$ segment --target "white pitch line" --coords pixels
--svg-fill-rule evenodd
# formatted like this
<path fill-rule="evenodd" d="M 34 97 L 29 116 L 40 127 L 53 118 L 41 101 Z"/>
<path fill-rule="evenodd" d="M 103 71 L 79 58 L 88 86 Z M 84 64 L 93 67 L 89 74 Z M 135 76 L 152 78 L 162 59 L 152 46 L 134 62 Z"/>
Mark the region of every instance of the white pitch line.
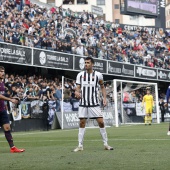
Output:
<path fill-rule="evenodd" d="M 78 131 L 78 127 L 77 129 L 72 129 L 60 130 L 62 129 L 58 130 L 54 130 L 46 131 L 42 131 L 36 132 L 38 131 L 34 132 L 22 132 L 24 133 L 18 132 L 12 132 L 12 136 L 21 136 L 32 135 L 43 134 L 58 133 L 62 132 L 62 133 L 70 131 Z M 125 124 L 127 125 L 119 126 L 119 128 L 121 128 L 133 126 L 140 125 L 142 124 Z M 0 135 L 0 137 L 4 137 L 4 135 Z M 86 127 L 86 129 L 90 129 L 91 128 Z M 96 129 L 96 127 L 94 128 L 92 127 L 91 129 Z M 117 127 L 111 126 L 115 128 Z M 105 128 L 109 128 L 111 127 L 107 127 Z"/>
<path fill-rule="evenodd" d="M 33 132 L 23 132 L 25 133 L 17 132 L 12 132 L 12 136 L 20 136 L 31 135 L 44 134 L 48 133 L 47 134 L 53 133 L 57 133 L 62 132 L 62 133 L 70 131 L 78 131 L 78 127 L 77 129 L 73 129 L 63 130 L 53 130 L 47 131 Z M 91 129 L 87 127 L 86 129 Z M 97 129 L 95 128 L 90 128 L 93 129 Z M 5 135 L 0 135 L 0 136 L 4 136 Z"/>
<path fill-rule="evenodd" d="M 169 141 L 170 139 L 109 139 L 109 141 Z M 64 142 L 64 141 L 62 138 L 61 140 L 57 139 L 58 140 L 39 140 L 31 141 L 27 140 L 25 141 L 21 140 L 21 141 L 19 140 L 16 142 L 20 143 L 18 142 L 25 143 L 34 143 L 41 142 L 39 143 L 46 142 Z M 101 142 L 101 140 L 85 140 L 85 142 Z M 77 142 L 77 140 L 65 140 L 65 142 Z M 6 143 L 5 139 L 4 141 L 0 141 L 0 143 Z"/>
<path fill-rule="evenodd" d="M 28 132 L 22 133 L 18 132 L 20 133 L 16 132 L 12 132 L 12 136 L 20 136 L 31 135 L 44 134 L 49 133 L 47 134 L 51 133 L 55 133 L 69 131 L 74 131 L 79 129 L 71 129 L 69 130 L 60 130 L 56 131 L 58 130 L 54 131 L 50 131 L 40 132 L 30 132 L 32 133 Z M 3 135 L 2 135 L 0 136 L 5 136 Z M 15 134 L 16 133 L 18 134 Z"/>
<path fill-rule="evenodd" d="M 57 133 L 62 132 L 62 133 L 66 131 L 74 131 L 78 130 L 78 128 L 76 129 L 72 129 L 60 130 L 62 129 L 58 130 L 56 130 L 52 131 L 54 130 L 47 131 L 33 132 L 23 132 L 25 133 L 17 132 L 12 132 L 12 135 L 15 136 L 20 136 L 31 135 L 40 134 L 53 133 Z M 120 128 L 126 127 L 138 125 L 139 124 L 127 124 L 129 125 L 124 125 L 119 127 L 119 128 L 122 127 Z M 100 127 L 86 127 L 86 129 L 95 129 Z M 109 127 L 107 126 L 106 128 L 110 128 L 110 125 Z M 0 135 L 0 136 L 4 136 L 5 135 Z M 117 127 L 111 126 L 115 128 Z M 14 134 L 17 133 L 19 134 Z"/>

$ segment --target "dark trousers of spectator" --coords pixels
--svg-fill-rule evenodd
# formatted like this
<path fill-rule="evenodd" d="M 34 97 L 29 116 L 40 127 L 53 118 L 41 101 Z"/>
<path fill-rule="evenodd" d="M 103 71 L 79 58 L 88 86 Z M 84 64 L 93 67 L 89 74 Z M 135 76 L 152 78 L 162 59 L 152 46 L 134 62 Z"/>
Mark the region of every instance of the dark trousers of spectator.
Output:
<path fill-rule="evenodd" d="M 48 102 L 45 102 L 43 105 L 43 115 L 42 120 L 43 118 L 44 129 L 42 130 L 47 131 L 49 130 L 48 116 L 48 112 L 49 108 L 48 106 Z"/>
<path fill-rule="evenodd" d="M 164 119 L 165 111 L 161 111 L 161 121 L 164 122 Z"/>
<path fill-rule="evenodd" d="M 57 112 L 61 111 L 61 102 L 62 101 L 58 100 L 56 102 L 56 110 Z"/>

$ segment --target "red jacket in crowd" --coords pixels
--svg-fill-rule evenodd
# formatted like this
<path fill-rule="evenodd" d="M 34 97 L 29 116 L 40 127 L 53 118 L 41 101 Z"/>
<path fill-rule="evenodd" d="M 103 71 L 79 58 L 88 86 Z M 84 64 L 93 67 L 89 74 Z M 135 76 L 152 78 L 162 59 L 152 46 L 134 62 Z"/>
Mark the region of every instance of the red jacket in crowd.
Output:
<path fill-rule="evenodd" d="M 25 5 L 30 5 L 30 0 L 25 0 Z"/>
<path fill-rule="evenodd" d="M 21 1 L 22 0 L 16 0 L 16 4 L 19 5 L 20 5 Z"/>
<path fill-rule="evenodd" d="M 122 28 L 120 26 L 117 30 L 118 35 L 119 34 L 122 34 Z"/>

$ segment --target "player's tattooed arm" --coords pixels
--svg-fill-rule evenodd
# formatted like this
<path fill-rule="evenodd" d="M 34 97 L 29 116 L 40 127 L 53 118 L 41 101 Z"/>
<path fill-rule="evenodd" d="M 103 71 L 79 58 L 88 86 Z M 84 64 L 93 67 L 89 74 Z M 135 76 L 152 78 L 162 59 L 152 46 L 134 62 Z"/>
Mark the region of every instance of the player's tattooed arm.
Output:
<path fill-rule="evenodd" d="M 107 104 L 106 95 L 106 91 L 103 80 L 100 80 L 99 82 L 101 89 L 103 97 L 103 106 L 106 106 Z"/>

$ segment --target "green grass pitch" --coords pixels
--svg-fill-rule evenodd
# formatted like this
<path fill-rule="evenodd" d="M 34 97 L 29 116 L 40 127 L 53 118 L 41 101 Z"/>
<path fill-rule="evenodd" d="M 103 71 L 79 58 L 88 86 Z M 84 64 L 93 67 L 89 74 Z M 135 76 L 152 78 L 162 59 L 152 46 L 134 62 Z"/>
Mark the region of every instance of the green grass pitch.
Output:
<path fill-rule="evenodd" d="M 122 126 L 118 128 L 113 127 L 107 128 L 109 140 L 109 145 L 114 147 L 114 151 L 107 151 L 103 149 L 103 145 L 98 128 L 92 129 L 86 129 L 84 144 L 84 151 L 75 153 L 71 151 L 77 146 L 77 137 L 78 129 L 72 130 L 51 130 L 47 132 L 41 131 L 12 133 L 16 147 L 24 148 L 27 150 L 23 153 L 9 153 L 9 147 L 2 133 L 0 135 L 0 169 L 3 170 L 168 170 L 170 167 L 170 136 L 167 137 L 168 123 L 162 123 L 160 124 L 154 124 L 151 126 L 140 125 Z"/>

